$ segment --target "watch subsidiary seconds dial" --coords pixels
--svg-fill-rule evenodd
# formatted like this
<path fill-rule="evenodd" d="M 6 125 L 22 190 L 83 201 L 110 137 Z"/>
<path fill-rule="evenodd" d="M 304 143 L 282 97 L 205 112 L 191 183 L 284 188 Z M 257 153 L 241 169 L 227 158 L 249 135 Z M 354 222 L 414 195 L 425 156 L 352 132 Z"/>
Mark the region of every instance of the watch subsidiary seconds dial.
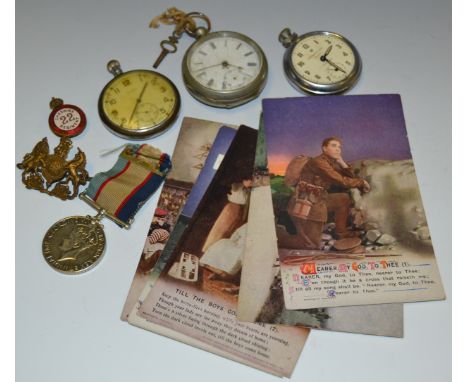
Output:
<path fill-rule="evenodd" d="M 292 85 L 305 93 L 318 94 L 334 94 L 344 92 L 352 87 L 359 78 L 362 66 L 361 59 L 358 52 L 352 43 L 344 37 L 336 33 L 323 31 L 318 31 L 307 33 L 298 37 L 297 34 L 291 32 L 288 27 L 279 34 L 279 40 L 287 49 L 284 55 L 283 64 L 286 76 Z"/>
<path fill-rule="evenodd" d="M 144 139 L 161 134 L 167 130 L 176 119 L 180 106 L 180 98 L 178 90 L 168 78 L 159 73 L 148 70 L 134 70 L 126 72 L 122 72 L 119 62 L 111 59 L 107 66 L 108 70 L 115 76 L 103 89 L 99 98 L 98 105 L 99 113 L 101 118 L 110 131 L 121 137 L 133 139 Z"/>
<path fill-rule="evenodd" d="M 187 50 L 182 63 L 183 78 L 188 91 L 198 100 L 211 106 L 226 108 L 232 108 L 248 102 L 258 97 L 265 85 L 268 70 L 266 58 L 261 48 L 250 38 L 240 33 L 227 31 L 221 31 L 204 34 Z"/>

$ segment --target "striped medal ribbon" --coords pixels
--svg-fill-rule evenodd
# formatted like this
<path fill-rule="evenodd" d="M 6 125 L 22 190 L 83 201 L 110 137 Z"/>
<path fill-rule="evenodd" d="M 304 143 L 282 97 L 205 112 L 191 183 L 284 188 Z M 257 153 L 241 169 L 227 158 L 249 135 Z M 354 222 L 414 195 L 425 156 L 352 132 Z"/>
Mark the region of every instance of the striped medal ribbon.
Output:
<path fill-rule="evenodd" d="M 109 218 L 122 227 L 129 228 L 137 212 L 158 188 L 164 180 L 171 167 L 170 156 L 147 144 L 128 144 L 121 152 L 116 163 L 110 170 L 96 174 L 91 180 L 87 189 L 79 197 L 97 210 L 100 214 Z"/>
<path fill-rule="evenodd" d="M 85 201 L 98 211 L 97 216 L 71 216 L 60 220 L 51 226 L 44 236 L 42 247 L 43 256 L 47 263 L 57 271 L 67 274 L 79 274 L 96 266 L 103 256 L 106 243 L 103 227 L 100 221 L 104 216 L 109 218 L 122 227 L 129 228 L 135 215 L 140 208 L 158 188 L 165 178 L 171 167 L 170 157 L 157 149 L 145 144 L 139 145 L 133 144 L 125 146 L 116 163 L 109 171 L 96 174 L 91 180 L 87 189 L 80 194 L 80 198 Z"/>

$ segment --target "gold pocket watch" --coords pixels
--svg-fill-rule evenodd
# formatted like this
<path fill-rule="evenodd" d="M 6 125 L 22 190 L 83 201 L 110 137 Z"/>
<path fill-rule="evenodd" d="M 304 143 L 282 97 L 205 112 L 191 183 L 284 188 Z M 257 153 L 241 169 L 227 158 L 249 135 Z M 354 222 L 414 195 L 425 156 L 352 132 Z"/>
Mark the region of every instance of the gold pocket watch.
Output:
<path fill-rule="evenodd" d="M 360 76 L 362 65 L 360 56 L 354 45 L 343 36 L 333 32 L 321 31 L 310 32 L 299 36 L 286 27 L 279 35 L 279 40 L 287 50 L 284 54 L 283 65 L 287 78 L 292 85 L 301 91 L 311 94 L 335 94 L 345 92 L 353 86 Z"/>
<path fill-rule="evenodd" d="M 151 27 L 158 27 L 160 23 L 177 25 L 170 39 L 161 42 L 162 52 L 152 67 L 156 68 L 168 53 L 174 53 L 177 49 L 176 44 L 184 32 L 197 40 L 185 52 L 182 64 L 182 71 L 184 83 L 187 89 L 192 96 L 201 102 L 214 107 L 229 108 L 237 107 L 258 97 L 266 83 L 268 68 L 266 57 L 259 45 L 250 38 L 238 32 L 226 31 L 210 32 L 211 26 L 210 21 L 207 16 L 200 12 L 185 13 L 174 8 L 172 8 L 152 20 Z M 195 19 L 201 19 L 206 23 L 206 27 L 197 26 Z"/>
<path fill-rule="evenodd" d="M 115 77 L 104 88 L 99 96 L 98 107 L 100 117 L 111 132 L 121 137 L 132 139 L 144 139 L 160 135 L 170 127 L 177 117 L 180 107 L 180 95 L 174 84 L 165 76 L 157 72 L 142 69 L 123 72 L 117 60 L 112 60 L 107 64 L 107 68 Z"/>

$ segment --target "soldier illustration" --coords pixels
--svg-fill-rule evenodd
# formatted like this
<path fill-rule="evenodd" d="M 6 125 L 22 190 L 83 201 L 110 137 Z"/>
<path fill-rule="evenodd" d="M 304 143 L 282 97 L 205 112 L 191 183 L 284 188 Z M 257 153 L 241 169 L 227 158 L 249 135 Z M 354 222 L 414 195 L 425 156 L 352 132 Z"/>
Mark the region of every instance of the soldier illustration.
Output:
<path fill-rule="evenodd" d="M 289 164 L 286 171 L 285 182 L 295 186 L 295 191 L 288 204 L 288 213 L 292 220 L 297 231 L 297 235 L 289 235 L 279 229 L 278 233 L 279 247 L 288 248 L 320 249 L 323 226 L 326 222 L 330 211 L 334 215 L 336 238 L 341 239 L 359 236 L 360 232 L 351 231 L 347 229 L 347 221 L 352 203 L 349 193 L 350 188 L 357 188 L 364 192 L 370 192 L 370 185 L 366 180 L 355 176 L 351 165 L 344 161 L 342 157 L 342 140 L 337 137 L 329 137 L 324 140 L 321 147 L 322 151 L 321 155 L 311 158 L 303 156 L 297 157 Z M 291 182 L 291 173 L 295 165 L 297 176 Z"/>

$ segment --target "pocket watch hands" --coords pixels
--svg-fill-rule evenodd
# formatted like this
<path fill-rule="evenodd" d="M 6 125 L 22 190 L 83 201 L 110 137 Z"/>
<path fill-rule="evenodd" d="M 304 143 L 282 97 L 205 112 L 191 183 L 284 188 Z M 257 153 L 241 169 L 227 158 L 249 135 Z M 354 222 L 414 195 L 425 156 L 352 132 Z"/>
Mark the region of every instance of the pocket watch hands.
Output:
<path fill-rule="evenodd" d="M 253 77 L 252 75 L 248 73 L 243 70 L 243 67 L 240 66 L 230 65 L 237 69 L 243 74 L 249 76 L 249 77 Z"/>
<path fill-rule="evenodd" d="M 327 55 L 330 53 L 332 46 L 329 46 L 329 47 L 323 56 L 320 57 L 320 61 L 326 62 L 330 65 L 334 67 L 336 71 L 340 71 L 346 74 L 346 71 L 332 61 L 327 58 Z"/>
<path fill-rule="evenodd" d="M 131 115 L 129 119 L 129 122 L 130 124 L 133 118 L 137 108 L 140 103 L 144 93 L 148 84 L 148 82 L 146 82 L 143 87 L 137 99 L 134 107 L 132 111 Z"/>
<path fill-rule="evenodd" d="M 229 69 L 230 67 L 238 69 L 241 73 L 250 77 L 252 77 L 252 75 L 248 73 L 243 70 L 243 67 L 230 64 L 226 61 L 224 61 L 218 64 L 215 64 L 205 67 L 194 70 L 193 73 L 197 73 L 204 70 L 219 66 L 221 66 L 225 69 Z"/>
<path fill-rule="evenodd" d="M 335 68 L 335 70 L 340 71 L 341 71 L 346 74 L 346 71 L 332 61 L 327 58 L 327 57 L 331 51 L 333 46 L 331 44 L 320 58 L 320 60 L 326 62 Z"/>
<path fill-rule="evenodd" d="M 327 57 L 331 51 L 333 46 L 331 45 L 330 45 L 322 56 L 320 56 L 320 60 L 322 61 L 326 61 L 327 59 Z M 314 57 L 318 52 L 317 52 L 313 54 L 308 58 L 310 59 Z"/>
<path fill-rule="evenodd" d="M 335 63 L 327 59 L 324 60 L 336 69 L 334 70 L 341 71 L 346 74 L 346 71 L 339 66 L 335 64 Z"/>
<path fill-rule="evenodd" d="M 220 64 L 216 64 L 201 68 L 198 69 L 192 72 L 196 73 L 207 69 L 208 69 L 222 65 L 224 66 L 224 63 L 218 63 Z"/>

